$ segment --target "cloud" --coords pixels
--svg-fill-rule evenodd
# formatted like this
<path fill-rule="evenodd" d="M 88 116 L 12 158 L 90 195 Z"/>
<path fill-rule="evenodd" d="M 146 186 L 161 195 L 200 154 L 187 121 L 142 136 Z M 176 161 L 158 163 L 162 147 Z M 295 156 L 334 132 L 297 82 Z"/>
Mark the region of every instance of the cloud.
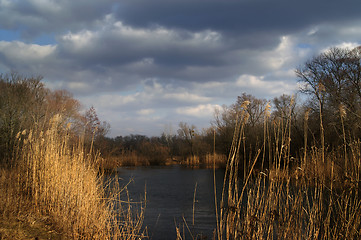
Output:
<path fill-rule="evenodd" d="M 241 93 L 246 92 L 261 98 L 272 98 L 284 93 L 291 94 L 298 89 L 294 70 L 308 59 L 332 46 L 351 47 L 360 45 L 361 23 L 357 0 L 333 1 L 245 0 L 235 1 L 154 0 L 150 1 L 140 0 L 86 0 L 70 1 L 35 0 L 23 1 L 0 0 L 0 34 L 5 35 L 0 41 L 0 72 L 16 70 L 24 74 L 43 76 L 48 87 L 67 89 L 86 106 L 94 105 L 102 119 L 109 121 L 112 126 L 112 135 L 135 133 L 159 134 L 165 124 L 185 121 L 202 126 L 209 124 L 214 106 L 232 104 Z"/>
<path fill-rule="evenodd" d="M 147 115 L 145 116 L 153 114 L 155 111 L 154 109 L 142 109 L 136 112 L 140 115 Z"/>
<path fill-rule="evenodd" d="M 103 27 L 93 31 L 85 30 L 74 33 L 69 33 L 59 38 L 59 46 L 60 54 L 66 58 L 81 62 L 88 65 L 111 66 L 123 66 L 127 71 L 127 67 L 142 67 L 138 65 L 166 66 L 170 68 L 177 69 L 183 68 L 188 65 L 216 65 L 220 62 L 216 56 L 221 54 L 225 50 L 225 46 L 221 42 L 219 34 L 208 30 L 194 33 L 185 31 L 180 32 L 160 27 L 150 29 L 142 28 L 136 28 L 126 25 L 119 21 L 114 21 L 111 16 L 107 16 L 103 23 Z M 149 69 L 141 68 L 143 74 L 153 74 Z"/>
<path fill-rule="evenodd" d="M 111 0 L 98 1 L 96 0 L 79 0 L 75 1 L 67 0 L 52 1 L 48 0 L 9 1 L 7 0 L 2 0 L 0 3 L 0 27 L 7 29 L 12 29 L 17 28 L 21 33 L 23 39 L 30 40 L 44 34 L 54 33 L 61 33 L 67 31 L 76 31 L 83 28 L 88 28 L 94 26 L 105 14 L 110 12 L 115 1 Z"/>
<path fill-rule="evenodd" d="M 257 95 L 263 96 L 266 98 L 268 98 L 272 96 L 278 96 L 284 94 L 291 94 L 296 91 L 298 86 L 296 82 L 284 80 L 266 81 L 264 76 L 259 77 L 250 75 L 243 75 L 238 78 L 236 83 L 238 87 L 242 87 L 245 91 L 246 92 L 253 92 L 252 89 L 257 89 L 258 94 Z M 285 73 L 281 73 L 282 76 Z"/>
<path fill-rule="evenodd" d="M 186 115 L 198 118 L 202 118 L 207 117 L 210 119 L 211 119 L 214 113 L 215 109 L 219 109 L 220 107 L 220 105 L 214 104 L 216 105 L 210 104 L 201 104 L 201 105 L 189 107 L 185 107 L 176 109 L 176 112 L 180 115 Z"/>
<path fill-rule="evenodd" d="M 155 25 L 159 25 L 171 28 L 186 29 L 197 31 L 204 29 L 210 29 L 227 33 L 229 35 L 236 35 L 251 34 L 257 32 L 267 32 L 269 33 L 274 31 L 291 33 L 303 28 L 308 25 L 323 22 L 334 22 L 340 19 L 352 19 L 359 16 L 359 10 L 353 6 L 358 4 L 357 0 L 347 0 L 343 2 L 331 1 L 333 2 L 323 0 L 319 1 L 308 0 L 302 1 L 275 0 L 271 1 L 264 0 L 246 1 L 236 1 L 232 0 L 228 1 L 210 0 L 206 2 L 201 1 L 183 0 L 168 1 L 166 0 L 155 0 L 150 2 L 145 0 L 124 0 L 116 11 L 117 17 L 128 24 L 136 26 L 149 27 Z"/>
<path fill-rule="evenodd" d="M 41 69 L 48 63 L 53 62 L 54 54 L 56 50 L 56 46 L 52 45 L 47 45 L 43 46 L 35 44 L 26 44 L 22 42 L 18 41 L 9 42 L 7 41 L 0 41 L 0 57 L 1 65 L 10 70 L 21 69 L 25 73 L 30 73 L 37 72 Z"/>

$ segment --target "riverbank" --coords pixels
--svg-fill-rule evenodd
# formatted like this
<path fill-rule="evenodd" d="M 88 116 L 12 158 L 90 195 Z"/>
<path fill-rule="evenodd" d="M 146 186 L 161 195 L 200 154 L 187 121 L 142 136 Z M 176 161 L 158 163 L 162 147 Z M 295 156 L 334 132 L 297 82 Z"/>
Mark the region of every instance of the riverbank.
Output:
<path fill-rule="evenodd" d="M 17 217 L 0 217 L 0 239 L 19 240 L 32 240 L 36 239 L 41 240 L 45 240 L 49 239 L 56 240 L 63 240 L 67 239 L 66 236 L 56 232 L 51 225 L 47 224 L 45 220 L 37 219 L 34 218 L 34 215 L 27 215 L 29 216 Z"/>
<path fill-rule="evenodd" d="M 34 208 L 29 200 L 22 197 L 19 190 L 18 179 L 19 174 L 14 169 L 8 168 L 0 169 L 0 200 L 1 198 L 0 207 L 0 239 L 18 240 L 49 239 L 67 239 L 65 235 L 57 232 L 54 226 L 49 222 L 49 218 L 34 211 Z"/>

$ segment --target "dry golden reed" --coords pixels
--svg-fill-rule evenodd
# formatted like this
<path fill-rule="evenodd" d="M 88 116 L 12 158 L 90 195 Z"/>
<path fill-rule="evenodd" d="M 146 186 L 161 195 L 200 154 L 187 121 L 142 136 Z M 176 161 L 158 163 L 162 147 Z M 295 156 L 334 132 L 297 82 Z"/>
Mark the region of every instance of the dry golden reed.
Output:
<path fill-rule="evenodd" d="M 104 178 L 98 171 L 98 156 L 90 152 L 85 152 L 84 145 L 80 139 L 77 145 L 70 145 L 68 128 L 64 130 L 60 115 L 56 115 L 50 121 L 50 129 L 34 129 L 18 136 L 19 146 L 18 150 L 21 157 L 17 160 L 17 170 L 12 170 L 17 176 L 17 183 L 13 185 L 6 183 L 6 179 L 1 179 L 1 185 L 7 184 L 6 188 L 8 192 L 3 194 L 11 195 L 13 201 L 17 202 L 18 213 L 27 211 L 31 214 L 36 214 L 47 218 L 47 222 L 51 225 L 66 238 L 75 239 L 139 239 L 143 237 L 141 233 L 144 209 L 141 205 L 136 212 L 131 208 L 132 202 L 120 198 L 120 187 L 115 185 L 110 191 L 105 192 L 104 184 Z"/>
<path fill-rule="evenodd" d="M 244 142 L 244 127 L 247 121 L 245 108 L 239 114 L 231 149 L 228 159 L 219 211 L 217 215 L 217 233 L 216 238 L 220 240 L 227 239 L 361 239 L 361 199 L 360 195 L 361 145 L 360 139 L 347 142 L 344 137 L 344 146 L 329 152 L 325 152 L 325 147 L 322 142 L 320 147 L 314 146 L 307 148 L 307 135 L 305 135 L 305 150 L 300 152 L 301 156 L 297 159 L 290 156 L 291 111 L 285 123 L 273 121 L 275 136 L 271 151 L 272 160 L 267 168 L 256 170 L 255 165 L 259 160 L 260 152 L 267 150 L 263 147 L 269 140 L 264 140 L 263 146 L 259 148 L 258 154 L 254 158 L 249 160 L 243 179 L 240 175 L 239 158 L 239 150 Z M 305 115 L 305 130 L 307 133 L 307 125 L 308 111 Z M 341 120 L 344 114 L 340 110 Z"/>

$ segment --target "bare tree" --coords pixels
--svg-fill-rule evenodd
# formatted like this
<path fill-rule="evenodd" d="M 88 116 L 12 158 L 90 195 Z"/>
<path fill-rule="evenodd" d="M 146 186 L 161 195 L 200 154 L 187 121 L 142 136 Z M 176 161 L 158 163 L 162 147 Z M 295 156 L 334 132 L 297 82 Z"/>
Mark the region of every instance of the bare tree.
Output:
<path fill-rule="evenodd" d="M 178 132 L 178 136 L 186 142 L 187 142 L 190 148 L 190 154 L 193 155 L 194 155 L 194 138 L 197 133 L 196 132 L 196 127 L 193 125 L 189 126 L 187 123 L 181 122 L 179 124 L 179 128 L 177 132 Z"/>
<path fill-rule="evenodd" d="M 254 96 L 249 94 L 243 93 L 242 95 L 238 97 L 236 106 L 238 107 L 242 105 L 245 101 L 248 101 L 249 103 L 248 107 L 246 109 L 249 115 L 249 122 L 252 128 L 259 124 L 263 124 L 264 120 L 264 115 L 267 103 L 267 99 L 261 99 L 257 98 Z"/>
<path fill-rule="evenodd" d="M 360 47 L 351 50 L 342 48 L 332 48 L 308 61 L 301 67 L 296 70 L 296 74 L 300 82 L 302 83 L 301 92 L 311 96 L 307 106 L 319 115 L 321 141 L 324 134 L 330 134 L 330 132 L 325 132 L 324 126 L 335 128 L 338 132 L 342 131 L 336 127 L 340 121 L 338 112 L 342 104 L 347 113 L 347 117 L 345 124 L 350 135 L 354 137 L 359 137 L 361 126 L 361 54 Z M 333 137 L 328 136 L 329 140 Z"/>
<path fill-rule="evenodd" d="M 22 130 L 31 128 L 35 124 L 41 124 L 44 119 L 46 111 L 45 106 L 45 97 L 48 91 L 41 82 L 42 77 L 25 77 L 17 73 L 12 73 L 8 74 L 0 74 L 0 161 L 3 160 L 7 163 L 12 157 L 15 140 L 15 136 Z"/>

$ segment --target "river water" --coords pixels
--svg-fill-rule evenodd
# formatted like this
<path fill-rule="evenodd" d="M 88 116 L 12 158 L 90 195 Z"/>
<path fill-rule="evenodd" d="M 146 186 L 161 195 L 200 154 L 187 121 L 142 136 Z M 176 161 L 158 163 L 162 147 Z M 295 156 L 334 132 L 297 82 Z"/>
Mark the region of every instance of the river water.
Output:
<path fill-rule="evenodd" d="M 193 169 L 175 165 L 174 166 L 154 167 L 119 168 L 117 172 L 112 177 L 119 176 L 121 185 L 127 184 L 131 178 L 132 180 L 128 187 L 130 195 L 134 201 L 143 200 L 146 188 L 146 205 L 144 221 L 144 227 L 147 227 L 149 238 L 154 240 L 171 239 L 176 239 L 176 227 L 180 228 L 183 238 L 183 232 L 188 240 L 196 237 L 196 235 L 202 235 L 203 239 L 212 239 L 213 232 L 216 227 L 214 187 L 214 178 L 213 169 Z M 224 173 L 224 169 L 216 169 L 216 180 L 218 200 L 222 189 Z M 193 212 L 193 204 L 194 206 L 194 215 Z M 194 217 L 194 226 L 193 223 L 193 215 Z"/>

